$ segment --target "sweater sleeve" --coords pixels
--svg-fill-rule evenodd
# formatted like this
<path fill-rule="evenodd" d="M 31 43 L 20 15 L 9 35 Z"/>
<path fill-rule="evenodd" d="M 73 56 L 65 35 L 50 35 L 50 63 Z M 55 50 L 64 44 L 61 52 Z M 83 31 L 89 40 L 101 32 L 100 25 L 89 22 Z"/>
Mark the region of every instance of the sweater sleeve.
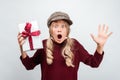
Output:
<path fill-rule="evenodd" d="M 100 64 L 103 58 L 104 52 L 101 54 L 103 55 L 99 54 L 96 50 L 93 55 L 89 53 L 88 52 L 78 41 L 75 41 L 75 44 L 78 49 L 77 50 L 79 58 L 79 61 L 84 63 L 84 64 L 88 65 L 92 67 L 98 67 Z"/>
<path fill-rule="evenodd" d="M 32 57 L 27 56 L 26 58 L 22 59 L 22 56 L 20 56 L 20 59 L 22 63 L 25 67 L 27 70 L 31 70 L 32 69 L 37 65 L 41 63 L 42 59 L 43 51 L 42 53 L 43 49 L 39 49 L 39 51 L 38 49 Z"/>

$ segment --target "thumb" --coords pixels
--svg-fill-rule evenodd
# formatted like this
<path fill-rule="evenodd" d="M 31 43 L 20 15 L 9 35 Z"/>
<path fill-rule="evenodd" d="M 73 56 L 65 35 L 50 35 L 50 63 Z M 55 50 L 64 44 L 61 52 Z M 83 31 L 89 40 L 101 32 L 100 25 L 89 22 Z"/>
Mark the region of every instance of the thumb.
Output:
<path fill-rule="evenodd" d="M 92 34 L 90 34 L 90 35 L 95 42 L 95 36 Z"/>

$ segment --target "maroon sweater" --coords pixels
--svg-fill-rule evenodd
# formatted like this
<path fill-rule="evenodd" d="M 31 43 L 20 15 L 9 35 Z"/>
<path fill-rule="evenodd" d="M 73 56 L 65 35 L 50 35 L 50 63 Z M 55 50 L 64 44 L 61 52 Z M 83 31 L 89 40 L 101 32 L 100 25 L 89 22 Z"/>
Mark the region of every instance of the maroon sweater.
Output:
<path fill-rule="evenodd" d="M 53 63 L 50 65 L 48 65 L 46 61 L 46 55 L 45 51 L 46 47 L 46 40 L 43 41 L 43 44 L 44 48 L 37 50 L 33 56 L 34 57 L 30 57 L 28 56 L 24 59 L 23 60 L 21 56 L 20 58 L 23 64 L 26 68 L 28 70 L 33 69 L 36 65 L 40 64 L 41 66 L 41 80 L 77 80 L 77 75 L 80 62 L 82 62 L 92 67 L 98 67 L 102 60 L 104 52 L 101 56 L 96 50 L 94 54 L 95 55 L 90 55 L 85 49 L 78 41 L 74 39 L 74 44 L 72 50 L 72 51 L 74 55 L 74 60 L 73 64 L 75 65 L 74 69 L 73 67 L 67 67 L 66 62 L 65 64 L 65 59 L 62 57 L 61 52 L 63 46 L 65 45 L 66 41 L 62 42 L 64 43 L 58 44 L 54 42 L 53 45 L 54 45 L 53 58 L 54 56 Z"/>

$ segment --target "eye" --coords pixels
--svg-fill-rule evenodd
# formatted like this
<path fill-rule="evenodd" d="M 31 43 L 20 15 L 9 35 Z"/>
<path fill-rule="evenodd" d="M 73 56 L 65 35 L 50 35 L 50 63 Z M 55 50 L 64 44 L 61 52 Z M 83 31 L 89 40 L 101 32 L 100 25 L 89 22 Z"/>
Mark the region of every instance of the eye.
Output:
<path fill-rule="evenodd" d="M 65 25 L 60 26 L 63 28 L 65 28 Z"/>
<path fill-rule="evenodd" d="M 51 24 L 53 28 L 58 28 L 58 26 L 55 22 L 51 22 L 53 23 Z"/>
<path fill-rule="evenodd" d="M 58 25 L 57 24 L 53 24 L 54 29 L 55 28 L 58 28 Z"/>
<path fill-rule="evenodd" d="M 58 28 L 57 24 L 56 26 L 55 24 L 54 28 Z"/>

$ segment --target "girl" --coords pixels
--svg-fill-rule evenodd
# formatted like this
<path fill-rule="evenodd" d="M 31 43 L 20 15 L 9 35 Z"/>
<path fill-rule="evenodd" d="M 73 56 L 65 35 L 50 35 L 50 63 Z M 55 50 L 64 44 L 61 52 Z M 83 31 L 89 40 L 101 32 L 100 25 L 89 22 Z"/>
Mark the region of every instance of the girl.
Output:
<path fill-rule="evenodd" d="M 92 67 L 98 67 L 100 64 L 103 58 L 104 53 L 103 50 L 104 45 L 108 38 L 112 33 L 111 31 L 108 35 L 108 27 L 104 25 L 99 25 L 98 31 L 98 35 L 97 36 L 91 35 L 92 39 L 96 42 L 97 46 L 94 55 L 89 54 L 81 44 L 75 39 L 69 37 L 70 29 L 71 24 L 72 26 L 72 21 L 67 13 L 61 12 L 56 12 L 52 14 L 48 19 L 47 25 L 48 25 L 50 35 L 49 39 L 43 40 L 43 47 L 42 49 L 38 49 L 33 56 L 34 57 L 29 57 L 26 52 L 23 51 L 22 46 L 24 43 L 24 39 L 25 39 L 22 34 L 18 34 L 18 42 L 20 46 L 21 52 L 21 56 L 20 58 L 23 64 L 27 70 L 30 70 L 34 68 L 35 66 L 40 64 L 41 70 L 41 80 L 77 80 L 77 74 L 80 62 L 82 62 Z"/>

